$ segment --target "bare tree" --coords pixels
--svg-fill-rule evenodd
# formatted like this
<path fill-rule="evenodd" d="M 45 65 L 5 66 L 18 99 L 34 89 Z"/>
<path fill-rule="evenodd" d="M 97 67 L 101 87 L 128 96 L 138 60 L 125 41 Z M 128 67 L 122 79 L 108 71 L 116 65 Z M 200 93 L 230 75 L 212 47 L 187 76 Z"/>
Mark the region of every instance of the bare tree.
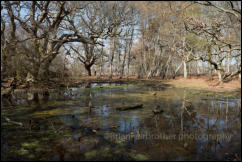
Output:
<path fill-rule="evenodd" d="M 78 19 L 82 23 L 76 24 L 74 23 L 73 18 L 70 20 L 73 30 L 77 32 L 82 32 L 88 39 L 89 37 L 90 42 L 83 42 L 83 50 L 85 56 L 81 55 L 79 51 L 75 48 L 75 44 L 71 49 L 77 53 L 79 53 L 79 60 L 83 63 L 85 67 L 88 72 L 88 75 L 91 75 L 91 68 L 96 62 L 101 53 L 97 46 L 104 46 L 103 41 L 107 39 L 113 39 L 121 35 L 123 31 L 121 27 L 123 27 L 131 22 L 126 20 L 126 16 L 128 12 L 130 12 L 127 6 L 126 2 L 90 2 L 84 9 L 80 11 L 75 13 L 75 19 Z M 114 53 L 111 53 L 112 57 Z M 95 52 L 99 51 L 98 54 Z"/>
<path fill-rule="evenodd" d="M 81 46 L 74 47 L 73 45 L 70 46 L 71 50 L 73 50 L 77 55 L 77 57 L 81 63 L 83 63 L 84 66 L 87 71 L 89 76 L 91 76 L 91 68 L 94 64 L 101 54 L 101 50 L 94 46 L 95 45 L 90 45 L 85 43 L 81 45 L 84 47 L 82 49 L 78 48 Z"/>
<path fill-rule="evenodd" d="M 7 1 L 3 2 L 5 3 L 1 2 L 1 61 L 1 67 L 2 77 L 6 76 L 7 64 L 8 58 L 15 55 L 16 39 L 16 23 L 14 17 L 12 5 L 10 2 Z M 9 38 L 7 38 L 6 25 L 6 21 L 7 21 L 5 17 L 8 17 L 9 19 L 10 29 L 9 33 Z M 7 12 L 6 16 L 3 12 L 2 14 L 4 8 Z"/>
<path fill-rule="evenodd" d="M 31 72 L 35 79 L 46 79 L 48 75 L 48 69 L 52 61 L 59 53 L 60 48 L 67 42 L 75 42 L 94 43 L 88 38 L 87 38 L 79 32 L 74 31 L 74 34 L 72 29 L 70 30 L 71 23 L 68 18 L 76 9 L 82 9 L 82 6 L 72 9 L 67 5 L 69 5 L 66 1 L 60 2 L 51 2 L 47 1 L 43 2 L 34 1 L 32 2 L 13 2 L 6 5 L 6 9 L 10 10 L 8 5 L 13 8 L 16 8 L 16 12 L 13 12 L 13 17 L 16 22 L 18 22 L 21 27 L 26 33 L 27 38 L 18 41 L 28 41 L 30 49 L 34 52 L 26 54 L 32 67 Z M 27 10 L 23 13 L 22 10 Z"/>
<path fill-rule="evenodd" d="M 241 54 L 241 47 L 240 43 L 236 41 L 232 41 L 228 39 L 225 39 L 227 34 L 228 35 L 231 31 L 231 26 L 227 24 L 231 23 L 231 21 L 227 19 L 226 15 L 216 19 L 216 23 L 215 21 L 211 21 L 206 23 L 196 19 L 190 18 L 188 18 L 185 22 L 185 24 L 186 30 L 206 40 L 207 42 L 204 47 L 207 49 L 205 53 L 204 52 L 200 52 L 195 55 L 193 53 L 193 57 L 196 59 L 200 59 L 200 60 L 209 62 L 214 68 L 217 71 L 219 79 L 219 82 L 221 82 L 228 77 L 234 77 L 232 76 L 237 75 L 242 71 L 239 69 L 235 70 L 237 71 L 231 72 L 227 72 L 226 74 L 225 66 L 223 66 L 223 62 L 228 56 L 229 54 L 229 57 L 234 58 L 239 57 Z M 222 33 L 222 28 L 224 31 L 226 27 L 227 29 L 226 33 Z"/>

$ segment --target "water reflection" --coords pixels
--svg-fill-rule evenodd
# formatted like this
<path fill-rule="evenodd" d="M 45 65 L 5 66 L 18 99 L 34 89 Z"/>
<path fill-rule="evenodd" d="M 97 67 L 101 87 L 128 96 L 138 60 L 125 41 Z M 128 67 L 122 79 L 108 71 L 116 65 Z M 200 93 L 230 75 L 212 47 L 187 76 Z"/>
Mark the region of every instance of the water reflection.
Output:
<path fill-rule="evenodd" d="M 168 89 L 153 87 L 138 87 L 98 88 L 96 87 L 115 86 L 108 84 L 91 84 L 89 88 L 76 88 L 62 89 L 47 93 L 15 94 L 17 99 L 14 111 L 4 108 L 2 112 L 14 121 L 22 121 L 25 125 L 29 122 L 29 126 L 23 128 L 19 128 L 4 121 L 2 124 L 3 129 L 2 138 L 4 142 L 1 144 L 3 159 L 12 160 L 18 158 L 22 160 L 37 159 L 41 157 L 47 160 L 54 159 L 58 160 L 62 159 L 66 160 L 79 159 L 97 160 L 104 159 L 128 159 L 135 160 L 137 155 L 141 158 L 153 160 L 213 160 L 224 159 L 228 154 L 232 156 L 236 153 L 239 153 L 240 146 L 241 128 L 241 111 L 240 100 L 236 97 L 223 97 L 212 95 L 212 98 L 204 98 L 199 92 L 185 89 Z M 142 103 L 145 108 L 127 111 L 117 111 L 115 107 L 140 104 Z M 163 113 L 154 115 L 152 111 L 158 104 L 164 111 Z M 117 138 L 112 139 L 105 134 L 111 134 L 113 138 L 127 135 L 131 136 L 125 140 L 121 140 Z M 57 147 L 62 149 L 60 157 L 58 152 L 51 155 L 51 151 Z M 32 157 L 28 157 L 30 147 L 35 150 Z M 33 141 L 38 141 L 38 146 L 33 145 Z M 39 147 L 45 147 L 44 151 L 41 152 Z M 11 150 L 8 154 L 6 150 Z M 22 102 L 26 99 L 26 103 Z"/>

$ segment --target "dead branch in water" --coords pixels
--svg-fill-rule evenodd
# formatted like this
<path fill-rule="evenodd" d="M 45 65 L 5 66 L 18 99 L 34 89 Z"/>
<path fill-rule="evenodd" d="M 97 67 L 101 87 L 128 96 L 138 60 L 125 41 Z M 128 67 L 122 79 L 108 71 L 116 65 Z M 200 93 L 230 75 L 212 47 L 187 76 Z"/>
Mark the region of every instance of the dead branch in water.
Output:
<path fill-rule="evenodd" d="M 116 110 L 123 111 L 129 110 L 132 109 L 142 108 L 143 106 L 143 104 L 139 104 L 139 105 L 132 106 L 120 107 L 116 108 Z"/>

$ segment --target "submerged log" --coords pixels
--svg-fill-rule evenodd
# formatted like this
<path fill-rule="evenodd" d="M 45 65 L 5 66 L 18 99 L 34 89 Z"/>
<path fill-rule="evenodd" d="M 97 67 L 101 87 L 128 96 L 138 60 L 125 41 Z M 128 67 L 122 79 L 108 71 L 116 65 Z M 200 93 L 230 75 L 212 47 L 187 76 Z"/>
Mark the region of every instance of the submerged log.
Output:
<path fill-rule="evenodd" d="M 116 108 L 116 110 L 123 111 L 129 110 L 132 109 L 142 108 L 143 106 L 143 104 L 139 104 L 139 105 L 132 106 L 120 107 Z"/>

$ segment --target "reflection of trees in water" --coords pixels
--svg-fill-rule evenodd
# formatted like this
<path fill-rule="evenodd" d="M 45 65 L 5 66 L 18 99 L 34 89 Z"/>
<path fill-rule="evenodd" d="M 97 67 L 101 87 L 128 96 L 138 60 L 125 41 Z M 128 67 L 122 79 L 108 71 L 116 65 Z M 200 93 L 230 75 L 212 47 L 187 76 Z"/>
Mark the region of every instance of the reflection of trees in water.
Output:
<path fill-rule="evenodd" d="M 91 114 L 93 106 L 92 102 L 93 94 L 90 88 L 86 88 L 84 91 L 84 96 L 85 100 L 84 103 L 85 101 L 85 106 L 89 108 L 88 113 L 89 114 Z"/>
<path fill-rule="evenodd" d="M 209 153 L 219 152 L 221 149 L 230 148 L 228 144 L 229 142 L 233 146 L 233 142 L 227 138 L 234 134 L 239 133 L 240 129 L 241 121 L 241 113 L 239 101 L 232 99 L 228 98 L 224 100 L 218 99 L 206 100 L 206 102 L 202 104 L 205 101 L 194 102 L 190 102 L 188 96 L 188 92 L 184 89 L 183 99 L 182 97 L 180 109 L 169 108 L 164 113 L 171 116 L 167 116 L 163 114 L 161 115 L 155 115 L 151 120 L 150 119 L 145 120 L 144 124 L 145 130 L 149 132 L 154 134 L 165 133 L 169 133 L 173 134 L 179 132 L 180 134 L 184 133 L 197 134 L 200 139 L 192 141 L 191 140 L 185 141 L 176 141 L 176 147 L 183 146 L 184 142 L 187 143 L 194 143 L 192 147 L 200 152 L 202 156 L 206 157 Z M 170 107 L 175 106 L 173 105 L 169 105 Z"/>
<path fill-rule="evenodd" d="M 145 133 L 154 134 L 164 133 L 168 134 L 189 133 L 195 132 L 198 134 L 206 135 L 211 134 L 231 133 L 240 131 L 241 117 L 240 118 L 241 111 L 240 100 L 232 100 L 228 98 L 224 100 L 219 100 L 215 99 L 203 101 L 197 103 L 189 101 L 189 91 L 184 90 L 182 98 L 179 103 L 173 98 L 171 102 L 167 99 L 165 99 L 160 102 L 158 97 L 154 99 L 158 103 L 163 103 L 162 107 L 168 107 L 163 114 L 159 114 L 152 117 L 150 116 L 144 118 L 140 116 L 143 109 L 136 112 L 130 111 L 129 114 L 119 115 L 107 120 L 97 119 L 103 125 L 109 125 L 110 127 L 114 124 L 118 124 L 121 128 L 114 128 L 108 131 L 119 133 L 120 132 L 129 133 L 131 132 L 143 134 Z M 159 149 L 165 148 L 161 153 L 167 154 L 173 151 L 174 148 L 181 151 L 176 152 L 176 153 L 184 151 L 182 149 L 190 151 L 193 149 L 200 152 L 195 156 L 202 156 L 206 157 L 208 153 L 218 152 L 222 149 L 232 148 L 226 144 L 231 144 L 231 141 L 226 142 L 222 141 L 218 138 L 213 138 L 209 137 L 203 141 L 189 140 L 183 140 L 163 141 L 157 142 L 151 139 L 150 141 L 141 140 L 141 142 L 145 143 L 151 150 L 156 151 Z M 73 90 L 72 93 L 81 93 L 81 99 L 85 104 L 86 107 L 91 107 L 96 98 L 99 97 L 107 98 L 105 104 L 115 100 L 115 97 L 111 96 L 113 91 L 103 89 L 99 91 L 95 91 L 90 89 L 82 89 L 82 91 L 77 91 Z M 43 126 L 43 130 L 52 130 L 57 132 L 63 129 L 76 126 L 73 132 L 80 128 L 80 123 L 78 119 L 76 120 L 71 116 L 61 117 L 62 124 L 56 123 L 51 120 L 45 122 L 46 128 Z M 39 123 L 31 121 L 30 125 L 30 130 L 37 131 L 41 128 L 42 121 Z M 35 101 L 41 103 L 42 99 L 41 94 L 37 93 L 38 95 L 32 93 L 33 103 L 36 96 L 40 97 Z M 161 148 L 154 149 L 155 145 L 150 145 L 150 142 L 157 144 Z M 64 96 L 65 91 L 60 91 L 60 94 L 55 97 Z M 71 125 L 69 125 L 62 127 L 63 123 Z M 104 94 L 110 94 L 110 96 L 104 96 Z M 120 98 L 118 98 L 116 102 L 120 102 Z M 183 157 L 182 152 L 179 156 Z M 91 114 L 95 114 L 94 110 Z M 90 117 L 88 113 L 87 118 Z M 170 157 L 171 160 L 174 157 Z M 130 100 L 125 100 L 126 102 Z"/>
<path fill-rule="evenodd" d="M 36 104 L 40 104 L 42 102 L 47 102 L 49 99 L 50 94 L 49 93 L 47 90 L 43 90 L 45 91 L 35 92 L 27 92 L 27 100 L 26 100 L 28 104 L 29 105 Z"/>
<path fill-rule="evenodd" d="M 186 124 L 189 119 L 187 117 L 185 121 L 184 120 L 184 113 L 186 113 L 190 116 L 190 121 L 191 120 L 195 123 L 197 123 L 200 129 L 198 129 L 199 133 L 199 134 L 204 135 L 201 137 L 207 137 L 207 138 L 204 143 L 205 144 L 203 148 L 202 149 L 206 152 L 218 152 L 218 149 L 225 147 L 221 144 L 225 141 L 220 141 L 224 139 L 220 139 L 221 135 L 223 135 L 227 133 L 232 133 L 232 130 L 239 131 L 240 131 L 240 127 L 234 128 L 235 121 L 239 121 L 239 117 L 233 116 L 240 111 L 238 106 L 231 107 L 228 105 L 231 105 L 229 100 L 222 100 L 224 101 L 218 100 L 211 100 L 209 106 L 209 102 L 207 102 L 208 108 L 206 113 L 204 115 L 204 111 L 201 115 L 198 111 L 198 116 L 192 116 L 190 111 L 186 108 L 186 106 L 185 93 L 184 95 L 183 102 L 181 112 L 181 132 L 185 131 L 184 130 L 184 122 L 185 122 Z M 215 138 L 210 138 L 212 134 Z M 240 125 L 241 121 L 237 123 Z"/>
<path fill-rule="evenodd" d="M 8 98 L 7 102 L 4 97 L 3 100 L 2 98 L 3 103 L 2 105 L 6 106 L 10 105 L 10 106 L 26 104 L 30 106 L 34 104 L 41 104 L 43 102 L 47 102 L 49 100 L 50 94 L 48 90 L 44 90 L 32 91 L 31 90 L 29 91 L 13 93 L 10 98 Z"/>

